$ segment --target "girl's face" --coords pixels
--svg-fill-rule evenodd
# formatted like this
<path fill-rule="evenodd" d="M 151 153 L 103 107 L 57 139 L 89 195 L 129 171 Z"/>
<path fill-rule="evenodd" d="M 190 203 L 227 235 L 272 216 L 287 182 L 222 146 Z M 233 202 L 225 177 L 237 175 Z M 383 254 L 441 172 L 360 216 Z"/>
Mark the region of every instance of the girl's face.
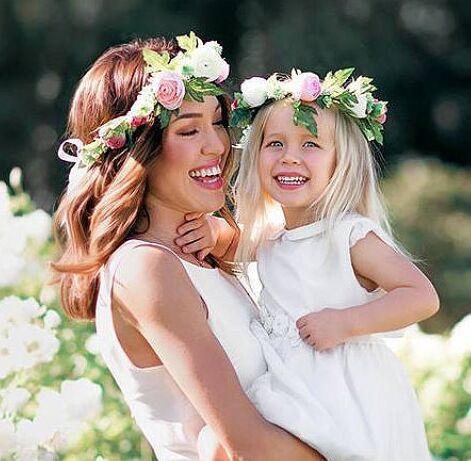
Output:
<path fill-rule="evenodd" d="M 155 162 L 149 175 L 149 196 L 164 206 L 184 213 L 193 212 L 211 212 L 221 208 L 224 203 L 223 179 L 221 175 L 230 147 L 230 139 L 224 124 L 220 102 L 213 96 L 207 96 L 203 103 L 192 101 L 183 101 L 177 116 L 173 114 L 169 125 L 164 131 L 162 140 L 161 151 Z"/>
<path fill-rule="evenodd" d="M 333 113 L 315 106 L 318 113 L 316 117 L 318 136 L 314 137 L 305 127 L 293 125 L 293 109 L 290 101 L 281 101 L 275 105 L 268 117 L 263 136 L 260 154 L 259 169 L 262 188 L 272 199 L 281 204 L 288 227 L 292 223 L 298 223 L 304 219 L 308 210 L 318 200 L 328 184 L 334 171 L 336 158 L 334 138 L 335 122 L 335 117 Z"/>

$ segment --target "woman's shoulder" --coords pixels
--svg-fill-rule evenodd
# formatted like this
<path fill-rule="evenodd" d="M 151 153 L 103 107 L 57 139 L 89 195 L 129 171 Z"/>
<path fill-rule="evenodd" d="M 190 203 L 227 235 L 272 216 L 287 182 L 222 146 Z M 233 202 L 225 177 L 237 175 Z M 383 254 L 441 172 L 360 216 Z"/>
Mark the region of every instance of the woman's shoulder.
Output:
<path fill-rule="evenodd" d="M 117 250 L 119 253 L 119 264 L 116 269 L 113 286 L 114 293 L 118 296 L 121 302 L 136 309 L 155 308 L 156 305 L 165 306 L 175 304 L 177 298 L 186 296 L 198 298 L 196 291 L 181 262 L 172 252 L 164 247 L 145 243 L 130 244 L 126 243 Z M 114 254 L 112 258 L 118 255 Z"/>

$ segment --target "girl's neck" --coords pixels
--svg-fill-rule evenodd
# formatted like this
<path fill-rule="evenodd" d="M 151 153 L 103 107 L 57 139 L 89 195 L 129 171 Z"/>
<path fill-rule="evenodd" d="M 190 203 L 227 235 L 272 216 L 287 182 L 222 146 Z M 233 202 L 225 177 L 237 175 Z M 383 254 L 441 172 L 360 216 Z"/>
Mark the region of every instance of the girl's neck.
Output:
<path fill-rule="evenodd" d="M 319 220 L 318 214 L 314 208 L 303 209 L 295 208 L 283 208 L 283 212 L 285 220 L 285 228 L 289 230 L 311 224 Z"/>

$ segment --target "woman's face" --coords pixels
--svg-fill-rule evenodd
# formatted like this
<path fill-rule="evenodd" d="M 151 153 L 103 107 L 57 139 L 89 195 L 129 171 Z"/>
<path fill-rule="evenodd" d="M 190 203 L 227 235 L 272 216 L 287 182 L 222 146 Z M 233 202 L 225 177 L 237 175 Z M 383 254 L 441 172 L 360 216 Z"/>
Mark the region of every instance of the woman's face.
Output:
<path fill-rule="evenodd" d="M 211 212 L 221 208 L 224 204 L 223 180 L 221 173 L 230 149 L 230 139 L 223 120 L 221 104 L 215 96 L 206 96 L 203 103 L 192 101 L 184 101 L 181 106 L 177 115 L 172 115 L 169 125 L 163 132 L 161 151 L 154 164 L 149 175 L 148 186 L 149 195 L 161 205 L 184 213 L 193 212 Z"/>

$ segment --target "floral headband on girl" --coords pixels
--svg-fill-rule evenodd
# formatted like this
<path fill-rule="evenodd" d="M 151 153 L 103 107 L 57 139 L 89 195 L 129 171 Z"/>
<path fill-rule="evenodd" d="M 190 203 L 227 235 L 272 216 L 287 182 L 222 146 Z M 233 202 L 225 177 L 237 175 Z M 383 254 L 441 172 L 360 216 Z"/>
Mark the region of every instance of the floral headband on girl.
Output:
<path fill-rule="evenodd" d="M 235 93 L 235 97 L 232 107 L 231 126 L 245 129 L 251 125 L 258 110 L 263 106 L 275 101 L 290 97 L 293 101 L 292 105 L 294 110 L 293 122 L 296 126 L 301 125 L 307 128 L 310 133 L 317 137 L 317 125 L 314 116 L 317 112 L 313 106 L 306 103 L 314 102 L 322 109 L 334 106 L 356 122 L 368 141 L 374 141 L 383 144 L 383 125 L 386 120 L 387 102 L 379 100 L 373 97 L 373 93 L 376 89 L 372 84 L 372 79 L 360 76 L 346 85 L 347 80 L 352 76 L 354 68 L 348 68 L 328 73 L 322 81 L 315 73 L 305 72 L 293 69 L 290 77 L 277 74 L 273 74 L 267 79 L 259 77 L 253 77 L 244 81 L 241 86 L 241 92 Z"/>
<path fill-rule="evenodd" d="M 152 124 L 157 117 L 163 130 L 170 122 L 171 113 L 178 110 L 184 99 L 203 102 L 206 95 L 218 96 L 225 93 L 217 84 L 225 80 L 229 73 L 229 64 L 221 57 L 222 47 L 215 41 L 203 43 L 194 33 L 187 35 L 177 37 L 178 46 L 183 50 L 172 59 L 166 51 L 159 53 L 150 49 L 143 49 L 143 57 L 147 64 L 146 71 L 149 75 L 148 79 L 131 108 L 125 115 L 113 119 L 96 129 L 95 139 L 85 146 L 80 139 L 69 139 L 63 142 L 59 148 L 58 155 L 63 160 L 75 163 L 71 176 L 77 176 L 76 167 L 83 171 L 99 160 L 107 151 L 119 149 L 133 144 L 133 134 L 138 127 L 147 124 Z M 66 145 L 75 145 L 75 156 L 65 152 Z"/>

